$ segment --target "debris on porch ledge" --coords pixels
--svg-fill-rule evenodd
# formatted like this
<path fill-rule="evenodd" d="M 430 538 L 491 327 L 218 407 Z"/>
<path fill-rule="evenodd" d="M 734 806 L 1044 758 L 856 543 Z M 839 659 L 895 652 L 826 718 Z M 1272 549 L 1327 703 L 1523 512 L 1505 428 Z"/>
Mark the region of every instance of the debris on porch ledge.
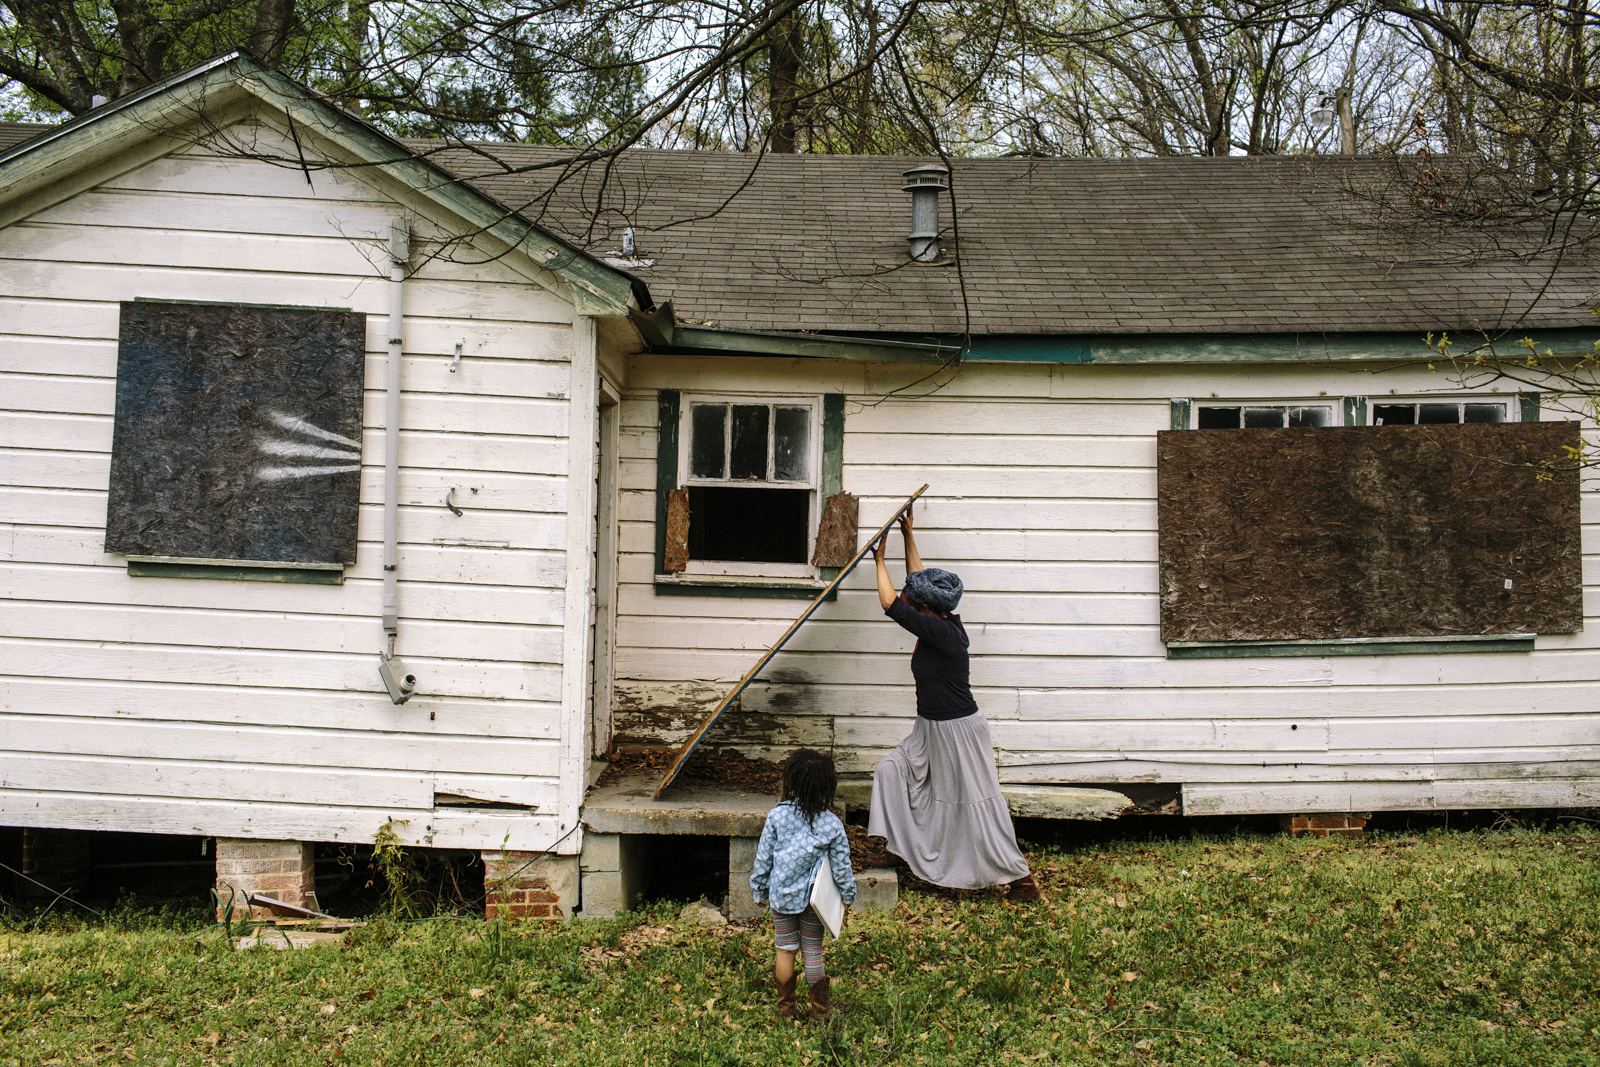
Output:
<path fill-rule="evenodd" d="M 647 768 L 605 775 L 584 800 L 581 817 L 587 832 L 615 834 L 688 834 L 737 837 L 758 837 L 776 797 L 769 792 L 684 778 L 660 800 L 653 799 L 660 772 Z"/>

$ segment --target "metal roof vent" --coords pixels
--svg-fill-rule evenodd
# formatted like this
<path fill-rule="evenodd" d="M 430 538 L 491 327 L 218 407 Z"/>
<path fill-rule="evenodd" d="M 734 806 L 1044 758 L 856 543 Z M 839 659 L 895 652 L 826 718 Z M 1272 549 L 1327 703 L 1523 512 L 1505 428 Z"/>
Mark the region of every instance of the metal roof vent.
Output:
<path fill-rule="evenodd" d="M 933 163 L 902 172 L 908 183 L 902 188 L 912 194 L 912 228 L 908 238 L 911 258 L 920 262 L 934 262 L 941 258 L 942 251 L 939 245 L 939 195 L 948 188 L 949 169 Z"/>

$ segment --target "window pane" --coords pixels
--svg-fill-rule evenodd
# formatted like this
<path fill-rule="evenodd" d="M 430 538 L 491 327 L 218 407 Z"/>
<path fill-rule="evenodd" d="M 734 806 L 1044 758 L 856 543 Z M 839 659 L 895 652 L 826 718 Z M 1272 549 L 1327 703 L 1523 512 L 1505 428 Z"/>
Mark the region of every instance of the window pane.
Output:
<path fill-rule="evenodd" d="M 1504 407 L 1499 404 L 1475 404 L 1469 403 L 1465 405 L 1465 423 L 1501 423 L 1504 418 Z"/>
<path fill-rule="evenodd" d="M 729 464 L 729 478 L 737 480 L 767 480 L 768 435 L 770 408 L 765 405 L 733 405 L 732 437 Z"/>
<path fill-rule="evenodd" d="M 1374 425 L 1410 425 L 1415 423 L 1415 405 L 1373 405 L 1373 419 Z"/>
<path fill-rule="evenodd" d="M 1241 409 L 1237 407 L 1202 407 L 1198 409 L 1197 426 L 1200 429 L 1239 428 L 1241 424 Z"/>
<path fill-rule="evenodd" d="M 1292 428 L 1318 428 L 1327 426 L 1329 418 L 1329 409 L 1325 407 L 1304 407 L 1300 408 L 1290 408 L 1288 412 L 1288 425 Z"/>
<path fill-rule="evenodd" d="M 1244 428 L 1280 428 L 1284 426 L 1284 408 L 1246 408 L 1244 412 Z"/>
<path fill-rule="evenodd" d="M 690 475 L 695 478 L 721 479 L 725 477 L 726 443 L 725 437 L 726 405 L 694 405 L 692 409 L 692 421 L 690 451 Z"/>
<path fill-rule="evenodd" d="M 809 427 L 810 409 L 802 407 L 777 407 L 775 415 L 774 440 L 774 481 L 808 481 L 809 439 Z"/>
<path fill-rule="evenodd" d="M 1420 411 L 1419 424 L 1455 424 L 1461 421 L 1460 404 L 1420 404 Z"/>

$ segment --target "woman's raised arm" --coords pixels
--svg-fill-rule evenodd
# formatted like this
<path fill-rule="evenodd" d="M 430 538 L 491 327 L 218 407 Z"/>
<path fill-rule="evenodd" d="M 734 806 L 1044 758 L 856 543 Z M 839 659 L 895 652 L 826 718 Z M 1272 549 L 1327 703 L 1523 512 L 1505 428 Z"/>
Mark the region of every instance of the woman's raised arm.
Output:
<path fill-rule="evenodd" d="M 916 547 L 913 534 L 913 527 L 912 508 L 908 507 L 900 520 L 904 541 L 907 571 L 911 573 L 925 569 L 922 559 Z"/>
<path fill-rule="evenodd" d="M 878 593 L 881 606 L 886 612 L 897 598 L 897 593 L 890 579 L 885 557 L 888 534 L 886 533 L 874 544 L 873 551 L 876 567 Z"/>

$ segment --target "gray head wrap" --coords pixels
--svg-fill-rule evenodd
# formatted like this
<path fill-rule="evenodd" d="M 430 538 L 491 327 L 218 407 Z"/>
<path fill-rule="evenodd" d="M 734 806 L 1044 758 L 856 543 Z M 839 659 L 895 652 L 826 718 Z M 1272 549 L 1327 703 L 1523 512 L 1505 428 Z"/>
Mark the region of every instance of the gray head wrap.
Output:
<path fill-rule="evenodd" d="M 963 594 L 963 583 L 955 573 L 936 568 L 928 568 L 907 574 L 905 590 L 908 599 L 911 603 L 924 605 L 939 613 L 949 613 L 954 611 Z"/>

